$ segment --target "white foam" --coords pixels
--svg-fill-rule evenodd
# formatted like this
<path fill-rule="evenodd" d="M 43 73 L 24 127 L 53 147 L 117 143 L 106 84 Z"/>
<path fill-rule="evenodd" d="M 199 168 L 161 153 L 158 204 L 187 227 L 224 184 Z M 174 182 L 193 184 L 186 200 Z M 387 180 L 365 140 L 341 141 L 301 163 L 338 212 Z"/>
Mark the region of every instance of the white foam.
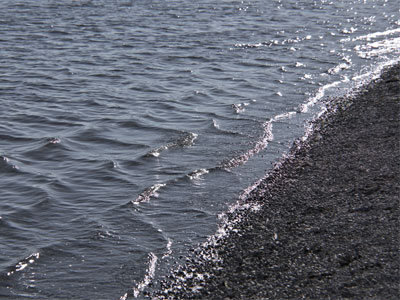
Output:
<path fill-rule="evenodd" d="M 378 57 L 384 55 L 382 54 L 395 53 L 400 53 L 400 37 L 396 37 L 398 38 L 393 38 L 381 41 L 378 41 L 361 45 L 358 45 L 354 48 L 359 57 L 364 58 Z"/>
<path fill-rule="evenodd" d="M 118 168 L 119 167 L 117 162 L 113 160 L 112 159 L 113 167 L 114 168 Z"/>
<path fill-rule="evenodd" d="M 378 32 L 372 33 L 365 35 L 360 36 L 350 39 L 351 38 L 342 39 L 341 42 L 352 41 L 365 40 L 369 41 L 369 40 L 384 36 L 392 35 L 398 33 L 400 33 L 400 28 L 395 28 L 397 29 L 393 29 L 382 32 Z"/>
<path fill-rule="evenodd" d="M 19 272 L 23 270 L 31 264 L 35 262 L 40 256 L 39 252 L 35 253 L 34 253 L 28 256 L 19 262 L 15 265 L 14 270 L 8 272 L 7 275 L 10 276 L 16 272 Z"/>
<path fill-rule="evenodd" d="M 328 72 L 330 74 L 336 74 L 343 70 L 349 69 L 351 65 L 347 63 L 341 63 L 334 67 L 329 69 Z"/>
<path fill-rule="evenodd" d="M 271 120 L 271 122 L 275 122 L 280 121 L 284 119 L 289 119 L 295 115 L 296 113 L 295 111 L 292 111 L 284 113 L 274 116 Z"/>
<path fill-rule="evenodd" d="M 221 167 L 228 170 L 237 167 L 246 163 L 250 159 L 268 146 L 268 143 L 274 139 L 273 132 L 273 123 L 281 121 L 285 119 L 289 119 L 293 117 L 297 112 L 293 111 L 289 111 L 275 116 L 268 121 L 267 121 L 262 124 L 263 129 L 263 134 L 254 146 L 254 147 L 248 150 L 244 153 L 225 162 L 221 164 L 220 168 Z"/>
<path fill-rule="evenodd" d="M 306 65 L 304 63 L 296 62 L 295 65 L 295 67 L 305 67 Z"/>
<path fill-rule="evenodd" d="M 49 142 L 53 144 L 57 144 L 61 143 L 61 139 L 56 137 L 52 137 L 54 138 L 50 138 L 49 141 Z"/>
<path fill-rule="evenodd" d="M 119 300 L 126 300 L 128 296 L 128 293 L 126 293 L 122 296 L 121 296 Z"/>
<path fill-rule="evenodd" d="M 358 88 L 364 85 L 369 81 L 375 80 L 375 79 L 379 78 L 382 72 L 382 70 L 388 67 L 400 62 L 400 58 L 395 58 L 397 59 L 394 59 L 383 62 L 377 66 L 373 69 L 365 72 L 359 75 L 352 77 L 352 79 L 354 83 L 354 88 Z"/>
<path fill-rule="evenodd" d="M 209 170 L 205 169 L 201 168 L 203 169 L 199 169 L 192 172 L 187 175 L 187 177 L 188 177 L 192 180 L 197 180 L 201 178 L 201 176 L 209 173 Z"/>
<path fill-rule="evenodd" d="M 167 150 L 168 148 L 168 146 L 162 146 L 157 148 L 153 150 L 152 149 L 149 153 L 148 151 L 148 155 L 154 156 L 155 157 L 159 157 L 162 151 Z"/>
<path fill-rule="evenodd" d="M 149 201 L 151 197 L 157 197 L 158 195 L 157 191 L 167 185 L 164 183 L 159 183 L 161 184 L 156 184 L 147 189 L 140 194 L 136 199 L 131 201 L 133 204 L 138 205 L 142 202 L 147 202 Z"/>
<path fill-rule="evenodd" d="M 167 246 L 166 244 L 167 251 L 163 254 L 162 259 L 163 259 L 171 255 L 172 253 L 172 248 L 173 240 L 169 238 L 168 237 Z"/>
<path fill-rule="evenodd" d="M 179 146 L 185 147 L 189 147 L 193 145 L 195 140 L 198 138 L 198 134 L 190 132 L 183 138 L 178 140 L 175 144 Z"/>
<path fill-rule="evenodd" d="M 149 262 L 144 279 L 140 282 L 136 288 L 133 288 L 133 295 L 136 299 L 142 291 L 151 283 L 154 278 L 156 269 L 156 266 L 158 258 L 154 253 L 150 252 L 149 255 Z"/>
<path fill-rule="evenodd" d="M 5 165 L 12 168 L 12 169 L 19 170 L 19 167 L 12 162 L 8 157 L 0 155 L 0 163 L 2 159 L 2 161 L 3 161 Z"/>
<path fill-rule="evenodd" d="M 400 54 L 400 37 L 396 37 L 355 46 L 354 49 L 359 57 L 365 58 L 376 57 L 383 57 L 383 54 Z M 347 76 L 343 76 L 343 79 L 323 86 L 318 89 L 314 97 L 309 98 L 307 102 L 300 105 L 299 110 L 300 112 L 304 113 L 308 112 L 309 108 L 313 106 L 325 96 L 327 91 L 344 83 L 350 82 L 350 80 Z M 352 88 L 365 84 L 366 80 L 370 80 L 378 76 L 383 68 L 394 63 L 393 59 L 386 62 L 381 63 L 372 71 L 363 72 L 363 74 L 352 77 L 351 80 L 353 85 Z M 400 28 L 389 30 L 382 32 L 377 32 L 353 38 L 342 39 L 341 42 L 344 42 L 364 40 L 369 41 L 376 38 L 389 36 L 400 33 Z M 334 67 L 328 70 L 328 74 L 338 74 L 339 72 L 350 68 L 352 64 L 350 57 L 343 57 L 346 63 L 341 63 Z"/>
<path fill-rule="evenodd" d="M 232 108 L 236 111 L 234 112 L 238 114 L 241 113 L 245 111 L 245 107 L 240 103 L 238 104 L 232 104 Z"/>
<path fill-rule="evenodd" d="M 342 80 L 336 81 L 332 83 L 327 84 L 319 88 L 316 93 L 313 97 L 309 98 L 307 102 L 300 105 L 299 108 L 299 112 L 303 113 L 307 113 L 309 109 L 313 106 L 324 97 L 327 91 L 332 88 L 339 86 L 339 85 L 349 81 L 348 77 L 344 76 Z"/>
<path fill-rule="evenodd" d="M 351 80 L 346 77 L 345 76 L 345 80 L 336 82 L 330 85 L 325 86 L 320 89 L 325 88 L 319 95 L 316 95 L 320 97 L 317 100 L 317 101 L 324 96 L 324 91 L 332 86 L 336 86 L 342 82 L 351 82 L 351 90 L 347 93 L 347 97 L 356 94 L 360 88 L 364 86 L 370 82 L 379 78 L 383 70 L 388 67 L 400 62 L 400 59 L 396 59 L 388 60 L 380 63 L 380 64 L 374 66 L 374 68 L 365 70 L 362 74 L 354 75 Z M 315 129 L 313 123 L 309 123 L 306 127 L 305 134 L 299 139 L 303 142 L 308 139 L 308 138 L 312 133 Z M 319 118 L 327 110 L 324 108 L 317 114 L 315 118 Z M 313 98 L 311 98 L 311 101 L 315 101 L 316 96 Z"/>
<path fill-rule="evenodd" d="M 252 157 L 259 152 L 267 147 L 269 141 L 273 140 L 272 127 L 272 122 L 274 121 L 268 121 L 262 124 L 263 128 L 264 129 L 263 134 L 260 139 L 256 142 L 255 146 L 247 151 L 243 154 L 239 156 L 233 158 L 223 163 L 220 167 L 221 167 L 228 170 L 243 164 L 245 163 Z"/>
<path fill-rule="evenodd" d="M 220 125 L 218 123 L 215 119 L 211 120 L 213 121 L 213 126 L 218 129 L 220 129 Z"/>
<path fill-rule="evenodd" d="M 161 153 L 162 152 L 169 149 L 181 147 L 189 147 L 194 145 L 194 141 L 198 138 L 198 134 L 190 132 L 186 133 L 183 137 L 179 138 L 176 140 L 165 145 L 163 145 L 155 149 L 154 149 L 147 153 L 147 155 L 157 157 L 159 157 Z"/>

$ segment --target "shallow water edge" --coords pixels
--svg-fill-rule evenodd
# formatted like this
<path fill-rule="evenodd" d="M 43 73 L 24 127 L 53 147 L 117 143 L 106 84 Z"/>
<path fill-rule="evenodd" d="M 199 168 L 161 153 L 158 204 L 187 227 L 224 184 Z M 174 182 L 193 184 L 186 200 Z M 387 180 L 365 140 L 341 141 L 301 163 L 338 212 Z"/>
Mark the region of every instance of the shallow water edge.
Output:
<path fill-rule="evenodd" d="M 384 70 L 380 78 L 361 88 L 358 93 L 349 98 L 335 99 L 323 115 L 313 122 L 313 128 L 307 138 L 296 142 L 288 155 L 281 159 L 274 170 L 267 175 L 240 205 L 228 213 L 220 231 L 225 233 L 210 238 L 188 262 L 163 283 L 163 289 L 152 295 L 154 299 L 272 299 L 297 299 L 303 297 L 310 299 L 339 299 L 351 297 L 366 299 L 394 299 L 398 296 L 399 265 L 398 261 L 399 239 L 397 232 L 399 221 L 398 195 L 399 191 L 399 141 L 400 64 Z"/>

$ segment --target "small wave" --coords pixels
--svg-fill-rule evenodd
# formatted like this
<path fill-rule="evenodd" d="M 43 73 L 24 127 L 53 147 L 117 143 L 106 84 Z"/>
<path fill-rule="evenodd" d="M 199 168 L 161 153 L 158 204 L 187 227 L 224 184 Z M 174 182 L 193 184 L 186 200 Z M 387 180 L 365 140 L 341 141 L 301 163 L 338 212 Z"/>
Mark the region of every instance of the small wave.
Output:
<path fill-rule="evenodd" d="M 251 104 L 249 103 L 251 102 L 242 102 L 244 103 L 232 104 L 232 108 L 234 109 L 237 114 L 241 113 L 245 111 L 245 107 Z"/>
<path fill-rule="evenodd" d="M 343 80 L 341 80 L 328 84 L 325 85 L 319 88 L 316 93 L 313 97 L 309 98 L 307 102 L 300 105 L 298 111 L 299 112 L 303 113 L 307 113 L 312 106 L 313 106 L 325 96 L 327 90 L 331 89 L 331 88 L 339 86 L 339 85 L 349 81 L 348 77 L 345 76 Z"/>
<path fill-rule="evenodd" d="M 256 43 L 238 43 L 234 45 L 237 48 L 247 49 L 250 48 L 258 48 L 263 46 L 266 47 L 270 47 L 278 45 L 284 45 L 289 44 L 298 43 L 305 40 L 311 40 L 313 36 L 309 35 L 305 35 L 307 36 L 300 37 L 298 36 L 294 38 L 289 38 L 280 40 L 274 39 L 267 41 Z"/>
<path fill-rule="evenodd" d="M 352 77 L 352 81 L 354 82 L 354 86 L 353 89 L 359 88 L 364 85 L 368 82 L 377 79 L 381 74 L 384 69 L 400 62 L 400 61 L 399 57 L 395 59 L 386 61 L 382 63 L 373 69 L 359 75 Z"/>
<path fill-rule="evenodd" d="M 238 136 L 249 136 L 244 133 L 238 131 L 234 131 L 229 129 L 223 128 L 221 128 L 221 124 L 215 119 L 212 119 L 212 123 L 210 127 L 212 126 L 213 129 L 217 129 L 216 130 L 215 132 L 219 134 L 229 135 Z M 231 128 L 233 127 L 228 127 Z"/>
<path fill-rule="evenodd" d="M 36 252 L 26 257 L 20 261 L 7 272 L 7 276 L 11 276 L 12 275 L 16 272 L 19 272 L 23 270 L 31 264 L 32 264 L 37 260 L 38 260 L 40 256 L 39 252 Z"/>
<path fill-rule="evenodd" d="M 56 137 L 50 137 L 52 138 L 48 138 L 48 143 L 51 144 L 57 144 L 61 143 L 61 139 Z"/>
<path fill-rule="evenodd" d="M 354 48 L 358 56 L 365 59 L 378 56 L 383 58 L 384 54 L 393 53 L 400 53 L 400 37 L 396 37 L 355 46 Z M 346 76 L 342 76 L 343 80 L 336 81 L 325 85 L 319 88 L 316 93 L 315 96 L 310 98 L 307 103 L 301 104 L 298 111 L 304 113 L 308 112 L 309 108 L 313 106 L 324 97 L 327 91 L 342 84 L 350 82 L 350 79 Z M 353 89 L 362 85 L 367 81 L 377 77 L 381 72 L 382 68 L 393 64 L 395 60 L 389 60 L 386 62 L 382 63 L 372 71 L 366 72 L 360 75 L 352 77 L 351 80 Z M 357 41 L 362 40 L 370 41 L 379 37 L 391 36 L 400 33 L 400 29 L 387 30 L 389 31 L 371 33 L 371 34 L 361 36 L 351 39 L 342 39 L 341 42 Z M 343 70 L 349 69 L 351 66 L 351 60 L 347 57 L 343 57 L 346 63 L 341 63 L 334 67 L 329 69 L 327 73 L 333 75 L 338 73 Z"/>
<path fill-rule="evenodd" d="M 398 33 L 400 33 L 400 28 L 395 28 L 397 29 L 393 29 L 382 32 L 378 32 L 372 33 L 365 35 L 359 36 L 351 39 L 351 38 L 342 39 L 341 42 L 354 41 L 365 40 L 370 41 L 368 40 L 374 39 L 380 37 L 392 35 Z"/>
<path fill-rule="evenodd" d="M 396 38 L 394 38 L 381 41 L 376 41 L 376 42 L 359 45 L 354 48 L 356 51 L 359 57 L 366 59 L 368 58 L 382 56 L 383 54 L 394 53 L 400 53 L 400 37 Z"/>
<path fill-rule="evenodd" d="M 199 135 L 194 133 L 190 133 L 185 136 L 179 139 L 174 143 L 176 146 L 183 147 L 189 147 L 193 145 L 195 140 L 196 140 L 198 136 Z"/>
<path fill-rule="evenodd" d="M 244 164 L 252 157 L 267 147 L 268 143 L 274 139 L 272 128 L 273 128 L 273 123 L 292 118 L 297 112 L 293 111 L 290 111 L 285 113 L 279 114 L 275 116 L 268 121 L 262 124 L 263 128 L 263 134 L 260 139 L 256 142 L 255 146 L 244 153 L 227 161 L 223 162 L 218 168 L 229 170 Z"/>
<path fill-rule="evenodd" d="M 342 63 L 334 67 L 329 69 L 328 72 L 328 73 L 332 75 L 335 74 L 339 73 L 341 70 L 345 70 L 350 68 L 350 65 L 346 63 Z"/>
<path fill-rule="evenodd" d="M 61 138 L 57 137 L 45 137 L 47 138 L 42 138 L 36 142 L 29 145 L 24 149 L 24 155 L 29 158 L 40 161 L 45 159 L 51 161 L 59 161 L 63 159 L 69 159 L 69 153 L 72 151 L 68 144 L 62 142 Z"/>
<path fill-rule="evenodd" d="M 133 295 L 136 299 L 142 291 L 151 283 L 154 278 L 156 269 L 156 266 L 158 258 L 154 253 L 150 252 L 149 255 L 149 262 L 148 267 L 146 271 L 146 274 L 143 280 L 139 283 L 137 287 L 133 289 Z"/>
<path fill-rule="evenodd" d="M 245 111 L 244 105 L 243 107 L 242 104 L 238 103 L 240 104 L 232 104 L 232 108 L 236 111 L 234 112 L 238 114 Z"/>
<path fill-rule="evenodd" d="M 159 157 L 161 153 L 163 151 L 175 148 L 182 148 L 189 147 L 193 146 L 194 142 L 197 138 L 198 134 L 190 132 L 181 137 L 174 141 L 165 145 L 163 145 L 147 153 L 147 156 L 150 156 Z"/>
<path fill-rule="evenodd" d="M 250 48 L 259 48 L 259 47 L 267 45 L 267 44 L 263 42 L 261 43 L 238 43 L 234 45 L 235 47 L 240 48 L 245 48 L 243 49 Z"/>
<path fill-rule="evenodd" d="M 171 249 L 173 241 L 173 240 L 169 238 L 168 237 L 168 241 L 166 246 L 167 250 L 164 254 L 163 253 L 162 259 L 166 259 L 165 258 L 170 256 L 172 253 L 172 247 Z"/>
<path fill-rule="evenodd" d="M 192 180 L 196 180 L 201 178 L 201 176 L 209 173 L 209 170 L 205 169 L 200 169 L 196 170 L 188 174 L 187 177 L 188 177 Z"/>
<path fill-rule="evenodd" d="M 14 170 L 18 170 L 19 168 L 18 166 L 11 162 L 9 158 L 5 156 L 0 155 L 0 169 L 4 167 L 5 168 L 9 168 Z"/>
<path fill-rule="evenodd" d="M 241 192 L 239 196 L 239 200 L 244 201 L 249 197 L 250 193 L 258 187 L 266 178 L 266 176 L 264 176 L 251 185 L 246 188 Z"/>
<path fill-rule="evenodd" d="M 236 157 L 232 158 L 227 161 L 223 162 L 219 167 L 220 168 L 229 170 L 245 163 L 252 157 L 259 152 L 267 147 L 269 141 L 273 140 L 272 127 L 272 120 L 266 122 L 262 125 L 264 130 L 262 135 L 260 139 L 256 142 L 255 146 L 244 153 Z"/>
<path fill-rule="evenodd" d="M 166 146 L 162 146 L 150 151 L 147 155 L 150 156 L 159 157 L 162 151 L 167 150 L 168 148 L 168 146 L 164 145 Z"/>
<path fill-rule="evenodd" d="M 155 184 L 150 187 L 146 189 L 141 193 L 139 195 L 135 200 L 132 200 L 129 202 L 135 205 L 139 205 L 142 202 L 149 202 L 152 197 L 157 197 L 159 196 L 158 191 L 162 188 L 166 186 L 172 181 L 176 182 L 177 181 L 184 180 L 188 178 L 191 180 L 199 180 L 204 175 L 217 168 L 214 168 L 208 169 L 200 168 L 189 173 L 176 178 L 170 181 L 164 182 L 166 183 L 161 183 Z"/>
<path fill-rule="evenodd" d="M 343 29 L 342 28 L 341 33 L 346 34 L 351 34 L 357 31 L 357 28 L 352 27 L 348 29 L 346 28 Z"/>
<path fill-rule="evenodd" d="M 303 63 L 297 62 L 296 61 L 295 66 L 296 68 L 305 67 L 307 66 Z"/>
<path fill-rule="evenodd" d="M 147 202 L 149 201 L 151 197 L 157 197 L 158 195 L 157 191 L 161 188 L 167 185 L 164 183 L 160 183 L 162 184 L 156 184 L 152 186 L 144 191 L 133 201 L 131 201 L 133 204 L 138 205 L 142 202 Z"/>
<path fill-rule="evenodd" d="M 220 129 L 220 125 L 218 123 L 215 119 L 212 119 L 213 124 L 214 128 L 219 129 Z"/>

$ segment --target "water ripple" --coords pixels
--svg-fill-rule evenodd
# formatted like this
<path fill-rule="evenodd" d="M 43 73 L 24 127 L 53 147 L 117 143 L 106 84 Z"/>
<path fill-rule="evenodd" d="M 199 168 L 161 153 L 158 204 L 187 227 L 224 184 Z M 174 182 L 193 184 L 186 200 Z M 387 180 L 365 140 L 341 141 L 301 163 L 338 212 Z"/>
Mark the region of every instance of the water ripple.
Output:
<path fill-rule="evenodd" d="M 2 296 L 15 299 L 75 299 L 90 298 L 115 299 L 129 290 L 126 297 L 142 297 L 168 268 L 169 261 L 176 259 L 195 243 L 201 242 L 216 229 L 216 216 L 241 194 L 243 200 L 253 181 L 264 176 L 269 167 L 295 139 L 303 135 L 306 122 L 324 109 L 324 101 L 374 77 L 382 66 L 398 61 L 399 23 L 394 12 L 398 10 L 396 1 L 213 1 L 164 1 L 126 0 L 0 1 L 1 17 L 0 140 L 0 279 L 3 284 Z"/>

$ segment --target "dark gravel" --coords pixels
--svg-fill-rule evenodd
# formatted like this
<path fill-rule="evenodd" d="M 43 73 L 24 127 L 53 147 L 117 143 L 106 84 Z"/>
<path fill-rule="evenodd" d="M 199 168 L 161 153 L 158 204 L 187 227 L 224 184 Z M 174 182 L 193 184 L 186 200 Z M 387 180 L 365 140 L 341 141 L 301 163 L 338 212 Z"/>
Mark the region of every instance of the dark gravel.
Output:
<path fill-rule="evenodd" d="M 258 212 L 244 211 L 228 215 L 233 220 L 239 215 L 243 218 L 229 235 L 212 246 L 206 246 L 199 250 L 189 262 L 163 283 L 163 291 L 152 296 L 156 299 L 385 299 L 399 299 L 399 201 L 400 147 L 399 143 L 400 65 L 396 65 L 383 73 L 380 79 L 367 85 L 356 97 L 337 99 L 325 115 L 315 122 L 315 130 L 305 142 L 295 142 L 290 157 L 281 162 L 249 197 L 249 203 L 260 202 L 263 206 Z M 219 257 L 214 261 L 206 257 Z M 179 280 L 186 276 L 185 282 Z"/>

